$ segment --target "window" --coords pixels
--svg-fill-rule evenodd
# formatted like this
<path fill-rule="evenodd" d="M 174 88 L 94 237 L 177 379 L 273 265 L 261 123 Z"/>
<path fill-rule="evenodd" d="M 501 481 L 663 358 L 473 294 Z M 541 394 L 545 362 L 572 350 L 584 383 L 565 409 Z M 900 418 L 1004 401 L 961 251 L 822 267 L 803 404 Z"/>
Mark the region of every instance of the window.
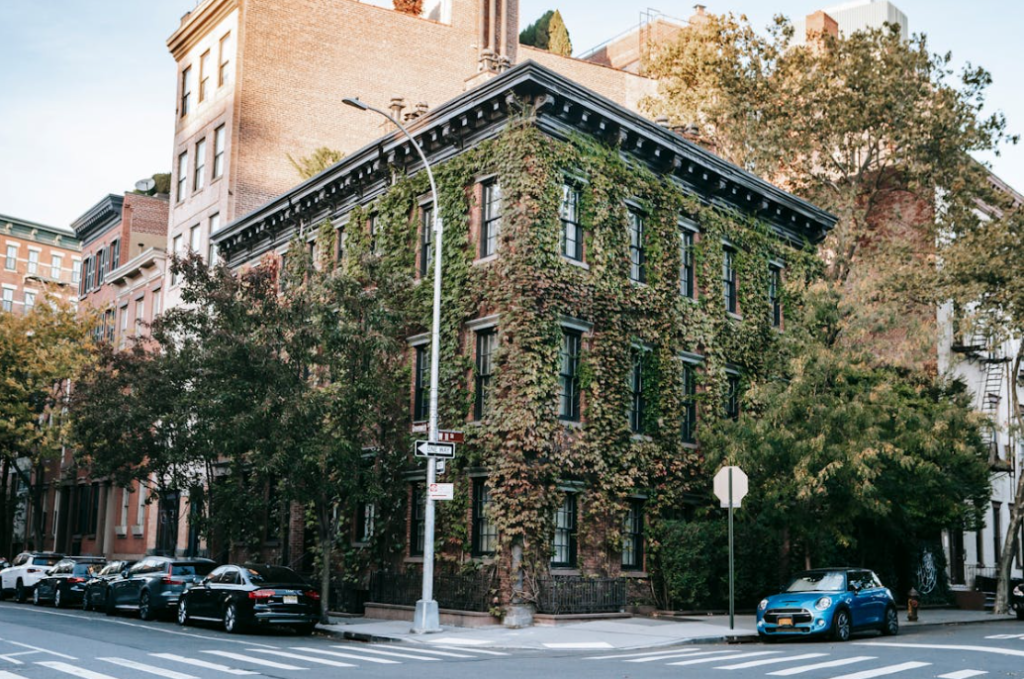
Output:
<path fill-rule="evenodd" d="M 110 254 L 109 257 L 109 271 L 115 270 L 120 264 L 120 242 L 119 239 L 112 242 L 109 249 Z"/>
<path fill-rule="evenodd" d="M 50 277 L 55 280 L 59 280 L 61 276 L 62 262 L 62 257 L 59 255 L 52 255 L 51 258 Z"/>
<path fill-rule="evenodd" d="M 370 542 L 374 534 L 375 520 L 375 504 L 371 502 L 360 502 L 357 506 L 355 541 L 359 543 L 366 543 Z"/>
<path fill-rule="evenodd" d="M 738 420 L 740 413 L 740 376 L 735 373 L 727 373 L 727 386 L 725 408 L 725 417 L 734 420 Z"/>
<path fill-rule="evenodd" d="M 104 314 L 103 327 L 106 341 L 112 344 L 115 338 L 116 328 L 115 311 L 111 308 L 106 310 Z"/>
<path fill-rule="evenodd" d="M 483 185 L 483 212 L 480 241 L 480 257 L 484 258 L 495 254 L 499 245 L 502 205 L 501 206 L 502 195 L 499 183 L 493 180 Z"/>
<path fill-rule="evenodd" d="M 621 564 L 624 569 L 631 570 L 642 570 L 644 557 L 644 499 L 630 499 L 624 520 L 622 538 L 622 559 Z"/>
<path fill-rule="evenodd" d="M 200 226 L 197 224 L 190 228 L 189 235 L 189 249 L 191 253 L 199 253 L 201 235 Z"/>
<path fill-rule="evenodd" d="M 410 556 L 422 556 L 424 551 L 425 535 L 425 514 L 426 496 L 424 484 L 414 484 L 412 488 L 412 499 L 410 547 Z"/>
<path fill-rule="evenodd" d="M 140 530 L 144 523 L 145 514 L 147 489 L 140 481 L 137 494 L 136 523 Z"/>
<path fill-rule="evenodd" d="M 377 233 L 378 229 L 377 215 L 374 214 L 369 217 L 368 223 L 369 241 L 369 250 L 370 254 L 375 255 L 381 254 L 378 251 Z"/>
<path fill-rule="evenodd" d="M 187 152 L 182 152 L 178 158 L 177 192 L 176 193 L 177 201 L 180 202 L 184 200 L 186 193 L 187 171 Z"/>
<path fill-rule="evenodd" d="M 631 368 L 629 378 L 630 399 L 628 412 L 630 429 L 633 433 L 641 434 L 645 431 L 646 405 L 646 400 L 644 392 L 644 367 L 646 350 L 637 347 L 631 351 Z"/>
<path fill-rule="evenodd" d="M 28 256 L 27 273 L 31 275 L 35 275 L 38 273 L 39 259 L 40 252 L 37 250 L 29 249 Z"/>
<path fill-rule="evenodd" d="M 697 420 L 696 387 L 696 366 L 684 362 L 682 380 L 682 413 L 681 434 L 683 443 L 696 443 L 695 433 Z"/>
<path fill-rule="evenodd" d="M 220 216 L 219 213 L 211 215 L 209 219 L 209 232 L 211 236 L 208 247 L 207 263 L 212 267 L 216 265 L 218 261 L 218 256 L 216 246 L 213 241 L 212 236 L 220 227 Z"/>
<path fill-rule="evenodd" d="M 173 237 L 172 242 L 172 255 L 177 258 L 181 256 L 182 252 L 182 237 L 180 234 Z M 171 283 L 173 285 L 177 285 L 180 279 L 180 273 L 176 272 L 172 272 Z"/>
<path fill-rule="evenodd" d="M 199 64 L 199 101 L 202 102 L 208 98 L 210 81 L 210 61 L 211 55 L 209 49 L 201 55 Z"/>
<path fill-rule="evenodd" d="M 103 283 L 105 276 L 107 257 L 107 252 L 105 249 L 101 249 L 97 252 L 96 261 L 96 286 L 98 287 Z"/>
<path fill-rule="evenodd" d="M 2 310 L 8 312 L 13 312 L 13 307 L 14 289 L 10 288 L 3 288 L 2 295 Z"/>
<path fill-rule="evenodd" d="M 427 421 L 429 414 L 429 402 L 430 358 L 428 354 L 428 344 L 415 347 L 415 378 L 413 419 L 417 422 Z"/>
<path fill-rule="evenodd" d="M 694 245 L 694 232 L 685 228 L 681 233 L 681 259 L 680 282 L 680 291 L 682 296 L 688 298 L 692 299 L 696 297 L 695 284 Z"/>
<path fill-rule="evenodd" d="M 483 420 L 490 410 L 492 394 L 491 388 L 492 368 L 492 355 L 497 343 L 497 334 L 494 328 L 476 332 L 477 343 L 476 350 L 475 409 L 473 417 L 477 420 Z"/>
<path fill-rule="evenodd" d="M 643 216 L 637 211 L 631 208 L 628 212 L 629 245 L 630 259 L 630 281 L 643 284 L 646 280 L 644 254 L 644 231 Z"/>
<path fill-rule="evenodd" d="M 473 482 L 471 551 L 472 556 L 494 555 L 497 542 L 497 527 L 489 515 L 488 509 L 491 502 L 491 492 L 484 478 L 475 478 Z"/>
<path fill-rule="evenodd" d="M 119 339 L 123 342 L 127 336 L 128 324 L 128 305 L 123 305 L 119 311 L 119 324 L 118 333 Z"/>
<path fill-rule="evenodd" d="M 85 278 L 84 293 L 88 292 L 93 288 L 94 278 L 95 259 L 91 257 L 85 260 L 86 266 L 86 273 Z"/>
<path fill-rule="evenodd" d="M 218 87 L 227 84 L 230 80 L 230 75 L 229 66 L 231 54 L 232 42 L 230 33 L 226 33 L 219 41 L 219 64 Z"/>
<path fill-rule="evenodd" d="M 24 291 L 24 311 L 27 315 L 30 312 L 35 303 L 36 295 L 38 293 L 31 291 Z"/>
<path fill-rule="evenodd" d="M 204 188 L 205 182 L 206 139 L 205 138 L 197 142 L 195 149 L 195 165 L 194 190 L 198 191 Z"/>
<path fill-rule="evenodd" d="M 137 336 L 141 334 L 145 319 L 145 301 L 144 297 L 140 297 L 135 302 L 135 312 L 134 331 Z"/>
<path fill-rule="evenodd" d="M 581 348 L 581 333 L 563 329 L 562 345 L 560 353 L 560 395 L 559 416 L 561 420 L 580 421 L 580 415 L 579 357 Z"/>
<path fill-rule="evenodd" d="M 155 289 L 152 294 L 151 309 L 151 320 L 155 320 L 157 316 L 161 311 L 160 302 L 161 297 L 161 293 L 160 289 Z"/>
<path fill-rule="evenodd" d="M 18 248 L 16 245 L 8 244 L 6 250 L 5 268 L 12 271 L 16 270 Z"/>
<path fill-rule="evenodd" d="M 782 308 L 780 295 L 781 287 L 781 269 L 777 266 L 771 265 L 769 269 L 769 299 L 771 308 L 772 320 L 772 326 L 776 328 L 780 328 L 782 323 Z"/>
<path fill-rule="evenodd" d="M 73 260 L 72 265 L 72 283 L 76 284 L 80 282 L 81 280 L 82 262 L 79 260 Z"/>
<path fill-rule="evenodd" d="M 571 568 L 576 566 L 577 548 L 577 498 L 575 493 L 568 492 L 565 496 L 562 505 L 556 510 L 555 519 L 555 527 L 553 541 L 553 554 L 550 566 Z"/>
<path fill-rule="evenodd" d="M 214 153 L 212 175 L 213 179 L 217 179 L 223 175 L 224 167 L 224 160 L 226 136 L 226 130 L 224 125 L 217 127 L 214 133 Z"/>
<path fill-rule="evenodd" d="M 736 313 L 737 309 L 737 286 L 735 264 L 734 260 L 735 254 L 733 250 L 726 248 L 723 253 L 723 267 L 722 272 L 723 288 L 723 292 L 726 310 L 730 313 Z"/>
<path fill-rule="evenodd" d="M 336 242 L 335 261 L 340 263 L 344 261 L 346 238 L 347 234 L 343 228 L 336 229 L 336 236 L 335 240 Z"/>
<path fill-rule="evenodd" d="M 190 112 L 191 104 L 191 86 L 192 88 L 191 77 L 192 73 L 191 66 L 187 66 L 182 72 L 181 111 L 181 116 L 184 117 Z"/>
<path fill-rule="evenodd" d="M 562 224 L 562 255 L 574 261 L 583 261 L 583 232 L 580 214 L 580 203 L 581 193 L 577 188 L 569 184 L 562 184 L 562 201 L 560 207 L 560 217 Z"/>
<path fill-rule="evenodd" d="M 434 252 L 433 239 L 434 234 L 433 229 L 433 219 L 434 209 L 432 205 L 425 205 L 422 209 L 421 238 L 420 267 L 420 275 L 422 279 L 426 277 L 433 259 Z"/>

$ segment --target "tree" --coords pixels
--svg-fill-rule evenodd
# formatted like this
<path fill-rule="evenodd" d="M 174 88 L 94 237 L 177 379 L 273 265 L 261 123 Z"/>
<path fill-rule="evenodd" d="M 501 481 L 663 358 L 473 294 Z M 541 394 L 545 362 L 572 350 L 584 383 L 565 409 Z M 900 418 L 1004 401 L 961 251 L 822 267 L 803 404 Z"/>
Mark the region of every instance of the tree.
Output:
<path fill-rule="evenodd" d="M 549 28 L 555 11 L 549 9 L 538 19 L 520 32 L 519 40 L 520 44 L 531 46 L 545 50 L 549 49 Z"/>
<path fill-rule="evenodd" d="M 59 457 L 66 440 L 68 422 L 64 411 L 71 383 L 78 371 L 90 363 L 92 319 L 79 318 L 71 303 L 50 291 L 26 314 L 0 313 L 0 453 L 3 457 L 0 469 L 3 491 L 7 493 L 9 474 L 17 474 L 24 485 L 31 489 L 30 500 L 34 512 L 35 544 L 42 545 L 42 476 Z M 4 549 L 8 548 L 14 508 L 13 498 L 2 501 Z M 28 459 L 29 465 L 18 464 L 18 459 Z M 37 482 L 31 482 L 34 470 Z"/>
<path fill-rule="evenodd" d="M 548 36 L 549 50 L 555 54 L 566 57 L 570 57 L 572 53 L 572 45 L 568 31 L 559 10 L 555 10 L 551 18 L 548 29 Z"/>
<path fill-rule="evenodd" d="M 992 341 L 1017 340 L 1017 349 L 1009 369 L 1010 393 L 1009 412 L 1016 432 L 1024 431 L 1024 417 L 1019 400 L 1020 372 L 1024 363 L 1024 247 L 1024 209 L 1009 204 L 1006 198 L 993 193 L 988 202 L 994 213 L 994 219 L 963 219 L 950 235 L 942 252 L 944 288 L 949 298 L 962 309 L 970 309 L 975 324 L 984 323 L 987 331 L 993 334 Z M 1018 475 L 1014 501 L 1010 509 L 1010 517 L 998 562 L 998 580 L 995 607 L 995 613 L 1006 613 L 1012 564 L 1017 551 L 1021 525 L 1024 518 L 1024 475 Z"/>
<path fill-rule="evenodd" d="M 296 159 L 289 154 L 287 156 L 289 161 L 303 180 L 310 179 L 339 161 L 344 157 L 345 153 L 326 147 L 319 147 L 310 154 Z"/>

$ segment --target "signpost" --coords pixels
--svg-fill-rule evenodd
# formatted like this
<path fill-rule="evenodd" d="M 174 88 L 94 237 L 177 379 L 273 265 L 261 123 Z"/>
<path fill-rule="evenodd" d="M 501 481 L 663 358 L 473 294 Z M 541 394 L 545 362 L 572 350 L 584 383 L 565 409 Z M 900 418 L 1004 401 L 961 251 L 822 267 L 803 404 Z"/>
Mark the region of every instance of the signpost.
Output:
<path fill-rule="evenodd" d="M 443 458 L 452 459 L 455 455 L 455 443 L 446 443 L 426 441 L 415 441 L 414 448 L 414 453 L 416 456 L 432 458 Z"/>
<path fill-rule="evenodd" d="M 728 508 L 729 576 L 729 609 L 730 629 L 734 629 L 734 552 L 733 509 L 741 506 L 742 499 L 748 494 L 748 477 L 739 467 L 729 466 L 723 468 L 715 475 L 713 485 L 715 494 L 721 502 L 721 506 Z"/>

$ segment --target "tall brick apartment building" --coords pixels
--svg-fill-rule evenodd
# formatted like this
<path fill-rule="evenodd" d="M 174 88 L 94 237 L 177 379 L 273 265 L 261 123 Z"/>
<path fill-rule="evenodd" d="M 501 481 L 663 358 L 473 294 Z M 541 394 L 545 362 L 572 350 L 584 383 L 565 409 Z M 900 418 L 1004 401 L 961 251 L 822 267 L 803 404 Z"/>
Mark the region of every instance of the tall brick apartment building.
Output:
<path fill-rule="evenodd" d="M 77 298 L 76 292 L 81 272 L 81 244 L 72 231 L 3 215 L 0 215 L 0 254 L 3 258 L 0 268 L 0 312 L 26 313 L 48 289 L 72 302 Z"/>

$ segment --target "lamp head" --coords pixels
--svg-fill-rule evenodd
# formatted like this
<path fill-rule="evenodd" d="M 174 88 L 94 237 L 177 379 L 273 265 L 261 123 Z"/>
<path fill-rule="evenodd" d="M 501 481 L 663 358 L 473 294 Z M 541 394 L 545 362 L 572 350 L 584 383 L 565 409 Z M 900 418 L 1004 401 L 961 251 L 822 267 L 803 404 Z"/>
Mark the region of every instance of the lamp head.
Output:
<path fill-rule="evenodd" d="M 344 98 L 343 103 L 350 106 L 358 109 L 364 111 L 368 110 L 368 106 L 362 102 L 357 98 Z"/>

